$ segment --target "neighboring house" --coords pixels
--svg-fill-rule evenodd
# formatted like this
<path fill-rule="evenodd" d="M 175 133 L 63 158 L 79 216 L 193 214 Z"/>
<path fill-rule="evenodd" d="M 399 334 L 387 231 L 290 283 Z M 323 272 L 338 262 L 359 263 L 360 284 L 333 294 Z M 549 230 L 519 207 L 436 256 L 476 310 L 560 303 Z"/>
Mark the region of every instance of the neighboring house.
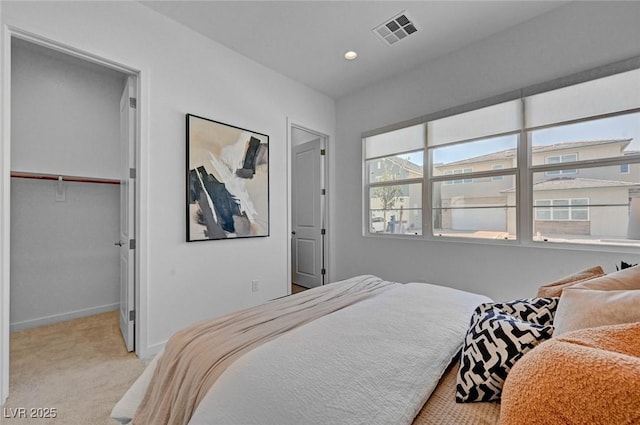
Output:
<path fill-rule="evenodd" d="M 576 235 L 603 238 L 625 238 L 630 198 L 640 197 L 640 164 L 626 164 L 615 166 L 579 169 L 568 169 L 534 173 L 533 178 L 534 224 L 534 235 L 539 238 Z M 434 194 L 434 199 L 441 201 L 441 214 L 436 218 L 437 228 L 450 231 L 484 231 L 505 232 L 504 237 L 514 238 L 516 223 L 514 176 L 502 176 L 470 179 L 462 176 L 458 179 L 445 182 L 440 186 L 440 194 Z M 561 143 L 532 147 L 532 163 L 537 165 L 617 157 L 629 154 L 626 150 L 632 139 L 620 139 Z M 438 175 L 449 175 L 516 167 L 516 149 L 510 149 L 451 163 L 435 165 L 434 172 Z"/>
<path fill-rule="evenodd" d="M 370 231 L 374 233 L 386 232 L 393 233 L 420 233 L 422 226 L 422 216 L 421 212 L 422 204 L 422 184 L 406 184 L 386 186 L 380 186 L 372 188 L 370 193 L 371 227 Z M 397 180 L 404 180 L 423 177 L 423 167 L 399 156 L 378 159 L 369 163 L 369 182 L 385 182 Z"/>

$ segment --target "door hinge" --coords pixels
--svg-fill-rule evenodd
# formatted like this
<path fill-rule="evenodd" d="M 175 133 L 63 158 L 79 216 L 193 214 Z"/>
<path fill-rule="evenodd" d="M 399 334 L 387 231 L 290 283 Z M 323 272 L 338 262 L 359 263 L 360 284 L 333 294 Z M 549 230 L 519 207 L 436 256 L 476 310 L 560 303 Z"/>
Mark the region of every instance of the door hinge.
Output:
<path fill-rule="evenodd" d="M 130 107 L 135 109 L 136 107 L 137 109 L 137 99 L 133 97 L 130 97 L 129 100 Z"/>
<path fill-rule="evenodd" d="M 320 153 L 322 156 L 326 155 L 326 149 L 322 149 L 321 148 Z"/>
<path fill-rule="evenodd" d="M 129 244 L 129 249 L 134 250 L 136 247 L 135 239 L 130 239 Z"/>
<path fill-rule="evenodd" d="M 129 320 L 131 321 L 135 321 L 135 310 L 131 310 L 129 313 Z"/>
<path fill-rule="evenodd" d="M 326 275 L 326 270 L 327 269 L 323 268 L 321 270 L 321 275 Z"/>
<path fill-rule="evenodd" d="M 326 195 L 326 189 L 321 189 L 321 195 Z"/>
<path fill-rule="evenodd" d="M 135 179 L 136 177 L 136 169 L 134 168 L 130 168 L 130 177 L 131 179 Z"/>
<path fill-rule="evenodd" d="M 324 229 L 321 229 L 321 235 L 326 235 L 326 229 L 322 228 Z"/>

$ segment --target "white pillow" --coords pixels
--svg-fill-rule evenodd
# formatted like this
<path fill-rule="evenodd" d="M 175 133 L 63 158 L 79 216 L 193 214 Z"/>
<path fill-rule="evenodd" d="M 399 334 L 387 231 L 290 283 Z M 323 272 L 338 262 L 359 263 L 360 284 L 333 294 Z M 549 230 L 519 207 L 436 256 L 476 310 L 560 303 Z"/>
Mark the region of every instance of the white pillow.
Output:
<path fill-rule="evenodd" d="M 627 323 L 640 322 L 640 290 L 604 290 L 568 288 L 562 292 L 554 320 L 554 337 L 573 330 L 607 325 Z"/>

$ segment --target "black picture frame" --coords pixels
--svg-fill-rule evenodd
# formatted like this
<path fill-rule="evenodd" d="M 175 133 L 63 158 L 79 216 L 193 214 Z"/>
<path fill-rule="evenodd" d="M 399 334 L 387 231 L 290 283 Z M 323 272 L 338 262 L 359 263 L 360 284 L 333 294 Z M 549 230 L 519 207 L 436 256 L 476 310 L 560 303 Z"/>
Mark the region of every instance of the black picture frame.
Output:
<path fill-rule="evenodd" d="M 191 114 L 186 114 L 186 242 L 269 236 L 270 227 L 269 210 L 269 136 L 265 134 Z"/>

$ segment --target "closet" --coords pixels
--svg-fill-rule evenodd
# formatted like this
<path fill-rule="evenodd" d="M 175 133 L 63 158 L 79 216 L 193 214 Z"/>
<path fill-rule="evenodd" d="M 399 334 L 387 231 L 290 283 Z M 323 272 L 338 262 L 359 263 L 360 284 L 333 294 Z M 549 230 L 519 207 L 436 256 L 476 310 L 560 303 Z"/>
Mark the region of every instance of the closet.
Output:
<path fill-rule="evenodd" d="M 121 216 L 120 199 L 120 182 L 122 175 L 120 136 L 120 99 L 127 80 L 126 74 L 17 38 L 11 38 L 11 281 L 10 317 L 11 330 L 15 331 L 118 309 L 120 301 L 120 248 L 114 244 L 119 241 Z"/>

